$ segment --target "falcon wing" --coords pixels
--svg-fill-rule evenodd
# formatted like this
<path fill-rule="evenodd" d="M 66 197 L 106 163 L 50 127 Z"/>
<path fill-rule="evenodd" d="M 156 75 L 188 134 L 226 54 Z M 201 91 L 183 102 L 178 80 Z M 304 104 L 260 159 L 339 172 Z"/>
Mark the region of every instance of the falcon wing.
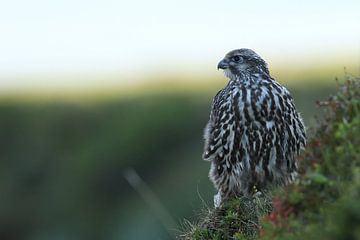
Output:
<path fill-rule="evenodd" d="M 204 147 L 203 159 L 209 161 L 213 160 L 216 153 L 223 147 L 226 140 L 230 133 L 230 131 L 224 127 L 225 122 L 230 115 L 228 112 L 231 107 L 231 102 L 227 100 L 226 91 L 223 89 L 218 92 L 214 98 L 210 115 L 210 118 L 205 128 L 204 133 L 205 144 Z"/>

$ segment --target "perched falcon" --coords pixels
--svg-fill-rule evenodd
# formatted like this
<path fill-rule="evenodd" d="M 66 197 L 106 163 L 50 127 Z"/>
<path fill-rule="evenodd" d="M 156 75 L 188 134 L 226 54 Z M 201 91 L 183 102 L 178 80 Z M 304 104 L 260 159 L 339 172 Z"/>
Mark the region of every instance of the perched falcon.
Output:
<path fill-rule="evenodd" d="M 253 194 L 255 190 L 262 191 L 275 184 L 280 185 L 286 184 L 292 181 L 296 175 L 297 166 L 295 158 L 304 147 L 306 142 L 305 128 L 301 117 L 295 107 L 293 99 L 288 90 L 273 79 L 270 75 L 266 62 L 251 49 L 238 49 L 230 52 L 218 63 L 218 69 L 223 69 L 225 74 L 229 81 L 226 87 L 218 92 L 213 100 L 211 114 L 204 133 L 205 144 L 204 148 L 203 159 L 211 162 L 209 177 L 218 191 L 214 198 L 215 206 L 220 206 L 224 199 L 234 196 L 248 196 Z"/>

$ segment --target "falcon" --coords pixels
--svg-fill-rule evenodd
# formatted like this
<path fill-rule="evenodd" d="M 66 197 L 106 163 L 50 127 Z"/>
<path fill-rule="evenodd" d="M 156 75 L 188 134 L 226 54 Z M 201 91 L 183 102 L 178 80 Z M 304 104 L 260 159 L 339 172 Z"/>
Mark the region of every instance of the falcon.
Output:
<path fill-rule="evenodd" d="M 217 67 L 223 70 L 225 75 L 229 80 L 227 86 L 217 93 L 213 100 L 210 118 L 205 128 L 204 135 L 205 142 L 204 147 L 203 159 L 211 162 L 209 177 L 218 192 L 214 197 L 214 203 L 217 208 L 229 197 L 251 196 L 257 191 L 262 192 L 267 190 L 271 186 L 288 184 L 296 178 L 297 163 L 295 158 L 304 147 L 306 142 L 305 128 L 300 113 L 296 110 L 293 98 L 288 90 L 271 77 L 266 62 L 252 50 L 243 48 L 231 51 L 219 63 Z"/>

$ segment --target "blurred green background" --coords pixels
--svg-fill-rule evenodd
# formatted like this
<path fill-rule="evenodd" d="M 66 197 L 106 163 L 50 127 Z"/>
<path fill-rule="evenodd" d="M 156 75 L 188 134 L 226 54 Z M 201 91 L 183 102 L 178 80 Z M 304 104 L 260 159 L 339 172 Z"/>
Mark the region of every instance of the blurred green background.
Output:
<path fill-rule="evenodd" d="M 13 98 L 3 98 L 0 102 L 0 137 L 1 141 L 0 184 L 1 194 L 0 239 L 169 239 L 173 235 L 179 234 L 185 219 L 196 219 L 196 211 L 204 204 L 212 205 L 213 188 L 208 178 L 209 163 L 201 160 L 202 148 L 202 132 L 208 118 L 212 97 L 226 80 L 220 78 L 218 83 L 203 90 L 194 91 L 189 89 L 154 91 L 117 98 L 115 94 L 107 97 L 99 96 L 67 100 L 58 97 L 42 99 L 31 97 Z M 324 99 L 335 87 L 335 80 L 331 80 L 320 85 L 311 86 L 298 84 L 289 88 L 294 96 L 298 109 L 302 112 L 307 124 L 311 124 L 311 118 L 316 112 L 315 99 Z M 153 203 L 143 196 L 150 193 L 144 192 L 139 194 L 125 179 L 124 171 L 133 168 L 158 199 L 159 203 Z M 153 205 L 160 204 L 165 210 L 166 216 Z M 171 216 L 175 224 L 165 223 L 167 215 Z"/>
<path fill-rule="evenodd" d="M 182 231 L 185 219 L 195 220 L 202 205 L 212 205 L 214 190 L 208 178 L 209 163 L 202 161 L 203 129 L 208 119 L 212 98 L 226 83 L 225 77 L 216 69 L 216 65 L 228 51 L 244 47 L 253 49 L 268 62 L 271 74 L 292 92 L 297 106 L 308 126 L 315 125 L 314 114 L 320 114 L 314 101 L 323 99 L 336 88 L 335 77 L 342 77 L 346 66 L 348 72 L 358 74 L 360 57 L 359 1 L 338 2 L 305 0 L 294 4 L 287 1 L 213 1 L 169 0 L 140 1 L 94 0 L 34 1 L 14 0 L 0 3 L 0 240 L 15 240 L 172 239 Z"/>

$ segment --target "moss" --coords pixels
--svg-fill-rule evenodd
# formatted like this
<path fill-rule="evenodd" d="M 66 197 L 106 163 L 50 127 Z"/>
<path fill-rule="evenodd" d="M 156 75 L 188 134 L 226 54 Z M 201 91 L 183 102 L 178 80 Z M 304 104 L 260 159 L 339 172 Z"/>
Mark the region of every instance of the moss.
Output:
<path fill-rule="evenodd" d="M 190 231 L 181 236 L 185 239 L 205 240 L 210 239 L 254 239 L 257 237 L 260 225 L 259 224 L 259 216 L 267 214 L 271 211 L 272 207 L 270 195 L 264 194 L 251 198 L 234 198 L 229 200 L 220 208 L 210 210 L 206 212 L 199 223 L 191 225 Z"/>

